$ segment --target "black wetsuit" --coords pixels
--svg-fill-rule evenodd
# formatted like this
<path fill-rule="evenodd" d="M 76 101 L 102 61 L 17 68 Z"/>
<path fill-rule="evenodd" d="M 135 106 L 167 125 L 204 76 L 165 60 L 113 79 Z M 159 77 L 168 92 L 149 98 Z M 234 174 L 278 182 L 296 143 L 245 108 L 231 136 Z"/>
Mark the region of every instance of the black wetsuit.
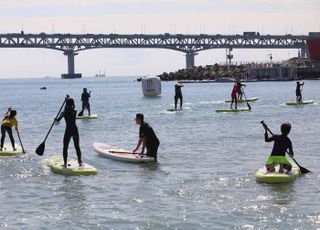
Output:
<path fill-rule="evenodd" d="M 13 137 L 12 128 L 13 127 L 1 125 L 1 135 L 2 133 L 1 140 L 1 148 L 3 148 L 4 144 L 4 143 L 6 132 L 8 133 L 11 143 L 14 149 L 15 147 L 15 142 Z"/>
<path fill-rule="evenodd" d="M 90 115 L 90 106 L 89 99 L 91 95 L 89 95 L 91 94 L 87 92 L 83 92 L 81 96 L 82 106 L 82 113 L 83 115 L 83 111 L 86 109 L 88 109 L 89 117 Z"/>
<path fill-rule="evenodd" d="M 296 95 L 297 97 L 301 97 L 301 88 L 300 87 L 305 84 L 303 83 L 297 82 L 296 91 Z"/>
<path fill-rule="evenodd" d="M 269 138 L 268 135 L 267 131 L 265 134 L 265 142 L 270 142 L 274 141 L 274 145 L 272 151 L 271 156 L 285 156 L 287 148 L 288 150 L 289 148 L 289 155 L 293 156 L 292 143 L 290 139 L 285 135 L 274 135 Z"/>
<path fill-rule="evenodd" d="M 141 124 L 139 131 L 139 137 L 142 138 L 146 138 L 146 145 L 147 151 L 146 155 L 155 158 L 156 161 L 157 159 L 157 153 L 158 147 L 160 144 L 160 143 L 152 127 L 147 123 L 143 122 L 143 124 Z"/>
<path fill-rule="evenodd" d="M 79 163 L 82 163 L 81 156 L 81 152 L 79 144 L 79 134 L 78 129 L 76 125 L 76 119 L 77 111 L 72 109 L 73 110 L 66 110 L 60 114 L 59 118 L 56 120 L 59 121 L 63 118 L 64 118 L 66 123 L 66 127 L 63 142 L 63 156 L 65 165 L 67 163 L 68 153 L 68 148 L 71 137 L 73 138 L 74 144 L 76 151 Z"/>
<path fill-rule="evenodd" d="M 6 115 L 3 119 L 1 126 L 1 145 L 0 147 L 3 148 L 4 144 L 4 143 L 6 132 L 8 133 L 11 143 L 13 148 L 15 148 L 15 142 L 13 136 L 12 128 L 12 124 L 17 123 L 16 119 L 13 117 L 8 116 Z M 3 123 L 5 122 L 6 124 Z"/>
<path fill-rule="evenodd" d="M 180 100 L 180 107 L 182 107 L 183 102 L 183 98 L 182 94 L 181 89 L 183 86 L 179 84 L 176 84 L 175 87 L 175 110 L 177 107 L 177 103 L 179 98 Z"/>

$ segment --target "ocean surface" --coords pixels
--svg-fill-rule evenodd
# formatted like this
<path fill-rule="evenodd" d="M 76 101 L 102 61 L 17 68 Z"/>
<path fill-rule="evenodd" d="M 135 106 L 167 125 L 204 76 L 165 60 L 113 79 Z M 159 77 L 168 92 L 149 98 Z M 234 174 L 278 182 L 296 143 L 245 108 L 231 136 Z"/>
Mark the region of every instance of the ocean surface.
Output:
<path fill-rule="evenodd" d="M 304 99 L 314 99 L 316 104 L 298 107 L 286 106 L 285 102 L 295 100 L 295 82 L 269 82 L 247 83 L 246 92 L 247 97 L 259 97 L 258 101 L 250 103 L 253 108 L 252 112 L 230 113 L 216 113 L 215 109 L 228 107 L 224 100 L 229 99 L 232 88 L 231 83 L 205 84 L 185 84 L 183 92 L 186 111 L 182 113 L 169 113 L 165 110 L 173 107 L 174 82 L 162 82 L 162 96 L 154 98 L 145 98 L 142 93 L 141 84 L 132 77 L 109 77 L 66 80 L 48 78 L 38 79 L 22 79 L 0 80 L 0 112 L 4 114 L 9 106 L 17 109 L 21 138 L 27 153 L 16 157 L 0 157 L 0 229 L 270 229 L 320 229 L 320 153 L 319 149 L 320 133 L 320 81 L 306 81 L 303 91 Z M 80 143 L 84 161 L 96 167 L 99 173 L 95 176 L 66 177 L 52 173 L 45 161 L 51 156 L 62 152 L 62 142 L 65 126 L 64 122 L 54 127 L 47 141 L 44 155 L 40 157 L 33 152 L 43 140 L 66 95 L 74 97 L 76 101 L 76 109 L 80 108 L 80 97 L 84 86 L 92 91 L 91 105 L 92 111 L 100 116 L 97 120 L 77 121 L 80 134 Z M 272 143 L 264 143 L 264 131 L 260 124 L 261 119 L 265 121 L 274 133 L 278 133 L 282 122 L 292 122 L 291 138 L 296 160 L 314 173 L 302 176 L 292 183 L 280 185 L 268 185 L 255 182 L 255 171 L 262 166 L 272 148 Z M 144 113 L 146 121 L 153 127 L 161 142 L 158 155 L 158 163 L 144 164 L 130 164 L 99 157 L 91 145 L 97 141 L 123 148 L 133 150 L 137 144 L 139 127 L 135 124 L 134 117 L 137 112 Z M 69 158 L 76 158 L 72 141 L 69 148 Z M 39 90 L 45 86 L 48 90 Z"/>

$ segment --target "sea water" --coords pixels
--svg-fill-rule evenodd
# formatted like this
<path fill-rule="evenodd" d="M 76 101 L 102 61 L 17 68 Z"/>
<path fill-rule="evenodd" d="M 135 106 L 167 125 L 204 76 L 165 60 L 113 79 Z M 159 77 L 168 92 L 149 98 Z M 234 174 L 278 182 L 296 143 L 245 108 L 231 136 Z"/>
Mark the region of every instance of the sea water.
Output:
<path fill-rule="evenodd" d="M 22 142 L 28 153 L 14 157 L 0 157 L 0 229 L 294 229 L 320 229 L 320 166 L 319 140 L 320 128 L 319 81 L 305 81 L 303 92 L 304 99 L 314 99 L 316 104 L 297 107 L 283 104 L 295 100 L 295 82 L 267 82 L 247 83 L 246 97 L 259 97 L 258 101 L 250 103 L 253 111 L 237 113 L 216 113 L 214 109 L 229 108 L 224 100 L 229 99 L 233 84 L 228 83 L 208 84 L 186 84 L 182 89 L 186 111 L 173 113 L 165 110 L 173 108 L 174 82 L 162 82 L 162 95 L 155 98 L 143 97 L 141 84 L 131 77 L 109 77 L 66 80 L 48 78 L 38 79 L 20 79 L 0 80 L 1 95 L 0 100 L 0 111 L 5 112 L 9 106 L 16 108 Z M 63 121 L 53 129 L 46 142 L 44 156 L 38 156 L 34 152 L 45 136 L 67 93 L 76 100 L 76 109 L 80 110 L 81 103 L 80 99 L 83 87 L 91 91 L 91 104 L 92 114 L 98 114 L 99 119 L 77 121 L 80 134 L 80 144 L 84 161 L 96 167 L 99 171 L 96 176 L 67 177 L 53 174 L 46 164 L 46 159 L 53 155 L 62 153 L 62 143 L 65 126 Z M 260 123 L 261 119 L 265 121 L 274 133 L 279 133 L 280 124 L 289 121 L 292 125 L 291 137 L 296 160 L 313 173 L 301 176 L 294 183 L 278 185 L 258 184 L 255 179 L 255 171 L 262 166 L 272 148 L 272 143 L 264 143 L 264 131 Z M 144 164 L 130 164 L 99 157 L 91 145 L 96 141 L 131 150 L 137 146 L 139 128 L 134 121 L 135 113 L 143 113 L 146 121 L 153 127 L 161 143 L 158 154 L 158 163 Z M 76 158 L 72 140 L 69 149 L 69 158 Z M 245 103 L 238 106 L 247 107 Z M 46 90 L 39 89 L 47 86 Z"/>

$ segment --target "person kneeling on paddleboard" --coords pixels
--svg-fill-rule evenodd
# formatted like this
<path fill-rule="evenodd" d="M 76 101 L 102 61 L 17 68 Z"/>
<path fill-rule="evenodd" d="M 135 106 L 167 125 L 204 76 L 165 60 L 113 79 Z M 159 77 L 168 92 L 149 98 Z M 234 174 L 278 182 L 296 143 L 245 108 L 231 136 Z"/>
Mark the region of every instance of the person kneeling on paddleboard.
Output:
<path fill-rule="evenodd" d="M 74 101 L 73 99 L 67 96 L 65 100 L 66 100 L 65 110 L 62 112 L 56 120 L 56 122 L 58 122 L 63 118 L 64 118 L 66 123 L 66 127 L 63 142 L 63 151 L 64 167 L 67 167 L 68 149 L 69 143 L 72 136 L 74 143 L 78 159 L 78 162 L 80 167 L 82 166 L 81 153 L 80 147 L 79 144 L 79 134 L 78 129 L 76 125 L 76 120 L 77 112 L 78 111 L 74 110 L 75 106 Z"/>
<path fill-rule="evenodd" d="M 16 151 L 14 137 L 13 139 L 12 128 L 14 126 L 18 134 L 19 134 L 18 126 L 18 122 L 15 117 L 17 113 L 16 110 L 10 108 L 9 107 L 7 112 L 6 112 L 1 124 L 1 134 L 2 134 L 1 138 L 1 142 L 0 151 L 2 151 L 4 144 L 4 143 L 6 132 L 8 133 L 10 140 L 12 145 L 13 151 Z"/>
<path fill-rule="evenodd" d="M 275 172 L 275 167 L 278 163 L 280 166 L 279 173 L 283 173 L 285 168 L 288 171 L 290 171 L 292 167 L 291 163 L 289 162 L 285 156 L 287 149 L 289 149 L 289 156 L 293 158 L 293 153 L 292 144 L 291 140 L 287 137 L 290 132 L 291 128 L 291 124 L 289 123 L 283 123 L 281 126 L 281 135 L 274 135 L 270 137 L 268 137 L 268 126 L 264 123 L 262 124 L 265 130 L 265 142 L 270 142 L 274 141 L 274 144 L 271 155 L 268 158 L 265 165 L 267 169 L 268 172 Z"/>
<path fill-rule="evenodd" d="M 147 152 L 146 155 L 150 157 L 153 157 L 156 161 L 157 159 L 157 151 L 160 144 L 160 143 L 153 129 L 148 123 L 144 122 L 144 115 L 140 113 L 139 112 L 136 116 L 135 120 L 137 125 L 140 125 L 139 134 L 139 140 L 137 146 L 132 152 L 136 152 L 139 148 L 142 143 L 142 148 L 141 155 L 145 154 L 144 153 L 145 148 L 147 148 Z"/>

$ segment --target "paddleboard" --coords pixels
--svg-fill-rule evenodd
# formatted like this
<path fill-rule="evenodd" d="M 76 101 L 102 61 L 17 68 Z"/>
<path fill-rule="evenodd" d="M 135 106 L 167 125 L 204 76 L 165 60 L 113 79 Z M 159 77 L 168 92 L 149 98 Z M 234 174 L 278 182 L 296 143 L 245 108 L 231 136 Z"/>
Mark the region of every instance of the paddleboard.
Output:
<path fill-rule="evenodd" d="M 253 102 L 258 100 L 258 97 L 252 97 L 254 98 L 249 98 L 241 100 L 236 101 L 239 103 L 248 102 Z M 229 100 L 224 101 L 227 103 L 231 103 L 233 101 Z"/>
<path fill-rule="evenodd" d="M 248 111 L 252 111 L 248 108 L 240 108 L 238 109 L 217 109 L 216 112 L 239 112 Z"/>
<path fill-rule="evenodd" d="M 93 145 L 93 147 L 98 154 L 103 157 L 125 162 L 139 163 L 148 162 L 153 162 L 156 160 L 152 157 L 145 156 L 139 156 L 139 153 L 132 154 L 130 153 L 125 153 L 128 152 L 132 152 L 130 151 L 113 147 L 103 143 L 95 142 Z M 115 153 L 118 152 L 120 153 Z"/>
<path fill-rule="evenodd" d="M 182 112 L 185 110 L 181 109 L 168 109 L 165 111 L 174 112 Z"/>
<path fill-rule="evenodd" d="M 264 167 L 258 170 L 255 175 L 258 182 L 267 183 L 287 183 L 292 181 L 296 179 L 301 173 L 299 168 L 297 165 L 291 158 L 287 157 L 287 158 L 290 162 L 292 165 L 292 169 L 290 172 L 286 173 L 278 173 L 279 169 L 279 165 L 276 166 L 276 171 L 272 173 L 271 172 L 267 172 L 266 167 Z"/>
<path fill-rule="evenodd" d="M 16 144 L 15 145 L 16 150 L 14 152 L 11 144 L 4 144 L 2 151 L 0 151 L 0 156 L 14 156 L 22 153 L 23 151 L 20 145 Z"/>
<path fill-rule="evenodd" d="M 312 104 L 315 102 L 312 100 L 306 100 L 308 101 L 298 102 L 287 102 L 286 105 L 298 105 L 296 106 L 300 105 L 303 105 Z"/>
<path fill-rule="evenodd" d="M 88 116 L 89 115 L 77 116 L 76 119 L 97 119 L 98 117 L 98 115 L 96 114 L 95 114 Z"/>
<path fill-rule="evenodd" d="M 63 167 L 64 161 L 63 163 L 62 153 L 60 157 L 60 155 L 56 155 L 49 158 L 47 162 L 47 165 L 54 173 L 63 175 L 67 176 L 86 175 L 93 175 L 97 173 L 97 169 L 92 166 L 88 164 L 84 163 L 82 167 L 79 167 L 77 160 L 69 159 L 68 160 L 68 164 L 67 168 Z"/>

